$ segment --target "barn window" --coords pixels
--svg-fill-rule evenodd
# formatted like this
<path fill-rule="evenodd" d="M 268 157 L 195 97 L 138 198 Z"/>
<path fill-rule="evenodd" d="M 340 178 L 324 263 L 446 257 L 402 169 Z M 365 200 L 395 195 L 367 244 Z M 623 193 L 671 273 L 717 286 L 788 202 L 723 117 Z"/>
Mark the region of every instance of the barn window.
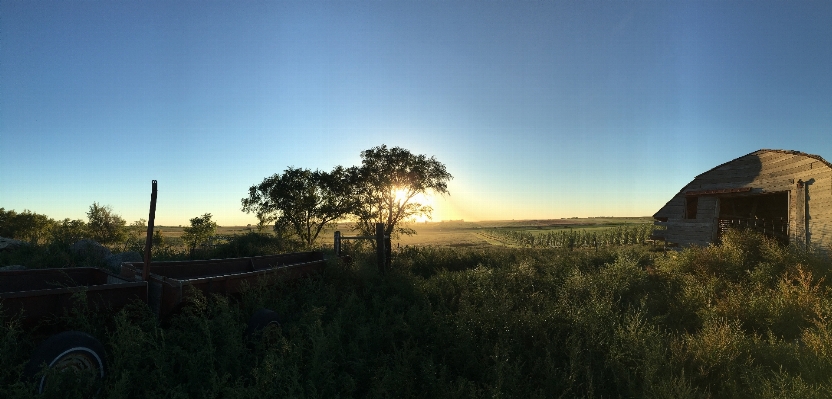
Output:
<path fill-rule="evenodd" d="M 686 206 L 685 219 L 696 219 L 697 215 L 698 201 L 698 196 L 687 196 L 686 199 Z"/>

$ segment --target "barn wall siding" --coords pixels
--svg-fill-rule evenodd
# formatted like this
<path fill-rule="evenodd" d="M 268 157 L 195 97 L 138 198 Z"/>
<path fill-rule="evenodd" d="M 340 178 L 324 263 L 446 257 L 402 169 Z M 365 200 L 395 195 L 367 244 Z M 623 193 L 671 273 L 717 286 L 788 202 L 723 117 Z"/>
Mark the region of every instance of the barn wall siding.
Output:
<path fill-rule="evenodd" d="M 679 219 L 677 220 L 670 220 L 666 223 L 667 229 L 665 235 L 666 241 L 680 244 L 684 246 L 694 245 L 705 246 L 711 241 L 713 230 L 713 222 L 698 220 Z"/>
<path fill-rule="evenodd" d="M 811 245 L 822 248 L 828 253 L 832 252 L 832 170 L 817 176 L 814 182 L 808 185 L 808 226 L 809 233 L 808 240 Z"/>

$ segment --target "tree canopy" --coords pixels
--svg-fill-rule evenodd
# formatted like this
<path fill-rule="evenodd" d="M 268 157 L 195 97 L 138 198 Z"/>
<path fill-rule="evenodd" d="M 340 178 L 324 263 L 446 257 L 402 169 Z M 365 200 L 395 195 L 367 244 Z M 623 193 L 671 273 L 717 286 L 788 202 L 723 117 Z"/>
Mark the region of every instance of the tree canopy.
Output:
<path fill-rule="evenodd" d="M 289 167 L 281 174 L 275 174 L 263 180 L 260 184 L 250 187 L 248 197 L 242 199 L 242 210 L 248 213 L 255 213 L 261 224 L 275 222 L 275 232 L 292 232 L 307 245 L 311 245 L 326 225 L 343 217 L 353 209 L 351 174 L 340 165 L 330 172 Z"/>
<path fill-rule="evenodd" d="M 87 213 L 88 221 L 87 227 L 89 232 L 94 240 L 102 244 L 108 244 L 123 241 L 126 237 L 125 220 L 118 215 L 114 213 L 110 206 L 102 206 L 94 202 L 90 207 Z"/>
<path fill-rule="evenodd" d="M 440 195 L 448 194 L 447 183 L 453 178 L 444 165 L 434 158 L 423 155 L 415 155 L 408 150 L 398 147 L 389 148 L 384 144 L 361 152 L 362 163 L 360 167 L 354 169 L 355 181 L 354 193 L 356 197 L 355 206 L 352 212 L 356 219 L 355 228 L 367 236 L 374 233 L 376 223 L 385 223 L 385 235 L 395 236 L 402 234 L 410 235 L 416 232 L 404 226 L 402 222 L 415 217 L 431 217 L 432 207 L 419 200 L 418 195 L 432 192 Z"/>
<path fill-rule="evenodd" d="M 350 217 L 355 223 L 353 228 L 365 235 L 374 235 L 377 222 L 385 224 L 385 234 L 393 237 L 403 234 L 415 234 L 402 222 L 417 217 L 431 218 L 432 208 L 424 199 L 425 194 L 448 194 L 447 183 L 453 178 L 444 165 L 432 157 L 414 154 L 404 148 L 383 145 L 361 152 L 362 165 L 345 168 L 339 165 L 330 172 L 289 167 L 281 174 L 275 174 L 250 188 L 248 197 L 242 199 L 242 211 L 256 214 L 261 226 L 273 222 L 277 233 L 287 232 L 295 235 L 308 245 L 312 244 L 326 225 Z"/>
<path fill-rule="evenodd" d="M 42 239 L 48 239 L 51 230 L 56 222 L 45 215 L 34 213 L 28 210 L 18 213 L 13 210 L 5 211 L 5 208 L 0 208 L 0 237 L 14 238 L 24 240 L 35 244 L 39 243 Z"/>
<path fill-rule="evenodd" d="M 204 215 L 190 219 L 191 226 L 183 228 L 182 240 L 187 244 L 189 248 L 193 249 L 197 246 L 203 244 L 209 240 L 216 232 L 217 224 L 212 221 L 212 213 L 205 213 Z"/>

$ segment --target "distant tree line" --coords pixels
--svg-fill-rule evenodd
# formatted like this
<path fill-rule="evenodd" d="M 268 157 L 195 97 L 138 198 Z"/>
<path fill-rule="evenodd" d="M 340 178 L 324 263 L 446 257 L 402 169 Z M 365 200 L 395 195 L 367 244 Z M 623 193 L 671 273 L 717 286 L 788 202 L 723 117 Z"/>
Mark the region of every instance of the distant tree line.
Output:
<path fill-rule="evenodd" d="M 354 229 L 365 235 L 374 235 L 376 223 L 385 223 L 385 235 L 394 236 L 415 234 L 403 222 L 418 217 L 431 217 L 432 207 L 419 200 L 419 195 L 429 193 L 448 194 L 447 183 L 452 177 L 444 165 L 432 157 L 414 154 L 404 148 L 381 145 L 361 152 L 362 165 L 349 167 L 336 166 L 330 172 L 289 167 L 282 173 L 277 173 L 250 187 L 248 196 L 242 199 L 242 211 L 257 215 L 259 230 L 272 223 L 276 234 L 296 236 L 307 245 L 312 245 L 324 227 L 340 220 L 352 220 Z"/>
<path fill-rule="evenodd" d="M 86 220 L 66 218 L 57 222 L 45 215 L 25 210 L 20 213 L 0 207 L 0 237 L 16 239 L 35 244 L 55 243 L 61 245 L 69 245 L 83 239 L 91 239 L 101 244 L 110 246 L 121 245 L 138 249 L 144 245 L 143 237 L 147 229 L 147 221 L 141 218 L 129 225 L 107 205 L 100 205 L 94 202 L 89 208 Z M 206 242 L 215 234 L 217 226 L 209 212 L 199 217 L 191 219 L 191 227 L 184 228 L 183 240 L 191 249 Z M 155 230 L 152 238 L 154 247 L 164 245 L 165 240 L 160 230 Z"/>
<path fill-rule="evenodd" d="M 93 203 L 87 213 L 87 221 L 78 219 L 72 220 L 68 218 L 58 221 L 52 219 L 45 215 L 32 212 L 28 210 L 18 213 L 13 210 L 6 210 L 0 207 L 0 236 L 21 240 L 36 244 L 52 241 L 71 243 L 84 238 L 91 239 L 103 244 L 112 244 L 124 241 L 132 230 L 127 228 L 125 220 L 113 212 L 111 207 Z"/>

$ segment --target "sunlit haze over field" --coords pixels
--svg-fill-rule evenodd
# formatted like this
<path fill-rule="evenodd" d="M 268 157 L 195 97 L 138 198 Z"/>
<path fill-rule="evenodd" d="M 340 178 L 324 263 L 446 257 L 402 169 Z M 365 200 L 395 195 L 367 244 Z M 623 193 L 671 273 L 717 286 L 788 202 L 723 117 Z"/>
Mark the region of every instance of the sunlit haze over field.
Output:
<path fill-rule="evenodd" d="M 551 219 L 569 217 L 652 215 L 685 184 L 712 167 L 762 148 L 798 150 L 832 160 L 832 2 L 820 1 L 496 1 L 482 2 L 450 1 L 1 1 L 0 11 L 0 208 L 43 213 L 54 219 L 83 219 L 92 202 L 108 205 L 128 222 L 147 217 L 152 179 L 159 180 L 156 224 L 185 225 L 189 219 L 209 212 L 220 225 L 245 225 L 258 220 L 240 209 L 249 187 L 288 167 L 328 170 L 361 164 L 360 151 L 384 144 L 437 158 L 454 177 L 449 183 L 450 196 L 424 198 L 434 209 L 433 220 Z"/>

